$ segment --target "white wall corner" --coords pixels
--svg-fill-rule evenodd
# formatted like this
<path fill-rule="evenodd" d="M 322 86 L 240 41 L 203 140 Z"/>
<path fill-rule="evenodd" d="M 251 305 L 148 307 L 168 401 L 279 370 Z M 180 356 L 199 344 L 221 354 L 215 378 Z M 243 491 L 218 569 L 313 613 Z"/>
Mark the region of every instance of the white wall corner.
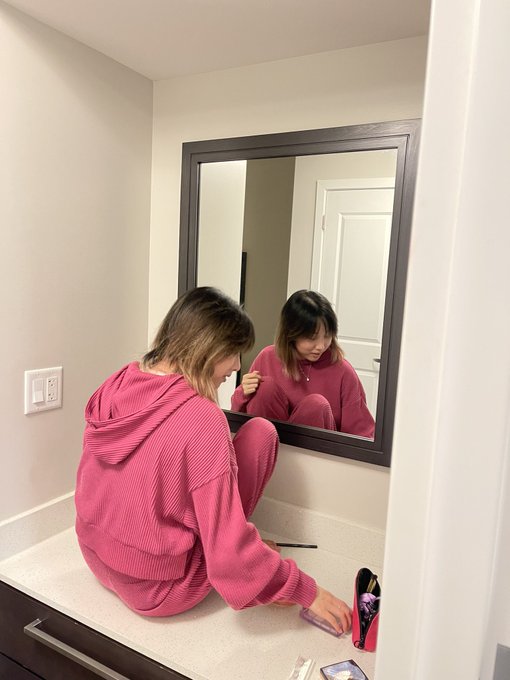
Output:
<path fill-rule="evenodd" d="M 4 560 L 45 540 L 52 536 L 68 529 L 74 525 L 75 518 L 74 491 L 11 518 L 0 522 L 0 561 Z"/>
<path fill-rule="evenodd" d="M 479 680 L 490 606 L 508 431 L 510 356 L 510 317 L 501 311 L 508 309 L 510 239 L 502 200 L 508 191 L 508 139 L 503 133 L 510 114 L 510 56 L 506 45 L 510 21 L 508 5 L 497 0 L 455 0 L 449 3 L 433 2 L 423 126 L 412 235 L 394 439 L 386 545 L 384 594 L 376 666 L 376 680 L 424 680 L 435 676 Z M 508 600 L 509 588 L 498 595 Z"/>
<path fill-rule="evenodd" d="M 320 549 L 364 563 L 371 565 L 382 565 L 384 553 L 384 532 L 345 521 L 335 517 L 264 496 L 260 501 L 251 519 L 260 532 L 275 535 L 294 542 L 317 544 Z"/>

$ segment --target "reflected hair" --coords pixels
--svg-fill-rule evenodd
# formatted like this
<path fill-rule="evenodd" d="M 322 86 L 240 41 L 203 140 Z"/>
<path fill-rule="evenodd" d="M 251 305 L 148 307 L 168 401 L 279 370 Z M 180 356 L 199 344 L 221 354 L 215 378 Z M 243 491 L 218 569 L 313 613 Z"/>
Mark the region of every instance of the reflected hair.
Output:
<path fill-rule="evenodd" d="M 324 327 L 325 333 L 332 338 L 330 349 L 332 363 L 343 360 L 344 354 L 337 341 L 338 323 L 336 315 L 330 303 L 325 296 L 315 291 L 309 290 L 299 290 L 292 294 L 282 308 L 275 338 L 275 346 L 276 354 L 282 363 L 284 374 L 296 380 L 300 377 L 296 347 L 296 341 L 300 338 L 311 338 L 319 331 L 321 323 Z"/>
<path fill-rule="evenodd" d="M 254 328 L 251 320 L 242 307 L 218 289 L 211 287 L 197 287 L 181 295 L 167 313 L 156 335 L 150 350 L 142 358 L 142 368 L 151 368 L 162 361 L 166 362 L 174 372 L 182 374 L 190 386 L 200 395 L 217 403 L 217 389 L 214 384 L 213 377 L 215 365 L 229 356 L 248 351 L 254 344 Z"/>

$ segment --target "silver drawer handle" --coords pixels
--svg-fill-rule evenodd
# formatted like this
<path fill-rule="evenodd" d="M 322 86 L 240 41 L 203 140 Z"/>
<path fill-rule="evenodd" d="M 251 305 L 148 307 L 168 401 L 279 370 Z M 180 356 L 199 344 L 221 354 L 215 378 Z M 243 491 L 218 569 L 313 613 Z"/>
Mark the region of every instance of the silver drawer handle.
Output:
<path fill-rule="evenodd" d="M 62 655 L 70 659 L 89 670 L 98 676 L 107 680 L 130 680 L 125 676 L 120 674 L 54 637 L 38 628 L 42 622 L 39 618 L 24 627 L 24 633 L 28 636 L 45 645 Z"/>

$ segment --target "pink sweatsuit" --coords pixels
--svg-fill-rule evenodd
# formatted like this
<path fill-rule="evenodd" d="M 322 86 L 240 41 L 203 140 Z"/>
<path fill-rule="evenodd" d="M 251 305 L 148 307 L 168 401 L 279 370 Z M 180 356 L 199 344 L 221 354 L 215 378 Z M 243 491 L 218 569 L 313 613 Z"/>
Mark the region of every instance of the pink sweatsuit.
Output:
<path fill-rule="evenodd" d="M 200 602 L 213 587 L 233 609 L 238 609 L 288 599 L 308 608 L 316 596 L 316 581 L 299 569 L 291 559 L 284 559 L 263 543 L 257 530 L 248 520 L 274 468 L 278 444 L 273 424 L 256 417 L 242 427 L 232 442 L 227 420 L 218 406 L 195 392 L 180 375 L 154 375 L 140 371 L 135 361 L 115 373 L 95 392 L 87 404 L 83 454 L 79 466 L 75 499 L 77 512 L 76 529 L 81 549 L 87 563 L 101 583 L 115 592 L 133 610 L 148 616 L 167 616 L 187 610 Z"/>
<path fill-rule="evenodd" d="M 259 371 L 262 379 L 255 394 L 245 396 L 241 385 L 237 387 L 232 397 L 231 404 L 233 410 L 263 417 L 322 428 L 370 438 L 374 436 L 374 420 L 367 406 L 364 389 L 352 365 L 345 359 L 332 363 L 329 349 L 315 362 L 304 360 L 298 362 L 300 377 L 296 380 L 284 374 L 282 364 L 276 354 L 274 344 L 265 348 L 257 355 L 250 368 L 250 372 Z"/>

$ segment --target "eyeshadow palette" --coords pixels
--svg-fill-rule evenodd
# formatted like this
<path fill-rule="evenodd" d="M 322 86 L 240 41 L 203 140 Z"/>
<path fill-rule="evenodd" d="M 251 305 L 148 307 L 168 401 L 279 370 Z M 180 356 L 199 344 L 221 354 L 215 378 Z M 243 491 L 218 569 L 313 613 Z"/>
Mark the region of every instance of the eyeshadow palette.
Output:
<path fill-rule="evenodd" d="M 326 632 L 336 637 L 340 637 L 343 633 L 343 631 L 338 632 L 332 627 L 330 623 L 321 617 L 315 614 L 308 609 L 303 607 L 300 612 L 300 616 L 305 620 L 320 628 Z"/>
<path fill-rule="evenodd" d="M 320 668 L 321 676 L 324 680 L 369 680 L 368 678 L 358 665 L 352 660 L 346 660 Z"/>

